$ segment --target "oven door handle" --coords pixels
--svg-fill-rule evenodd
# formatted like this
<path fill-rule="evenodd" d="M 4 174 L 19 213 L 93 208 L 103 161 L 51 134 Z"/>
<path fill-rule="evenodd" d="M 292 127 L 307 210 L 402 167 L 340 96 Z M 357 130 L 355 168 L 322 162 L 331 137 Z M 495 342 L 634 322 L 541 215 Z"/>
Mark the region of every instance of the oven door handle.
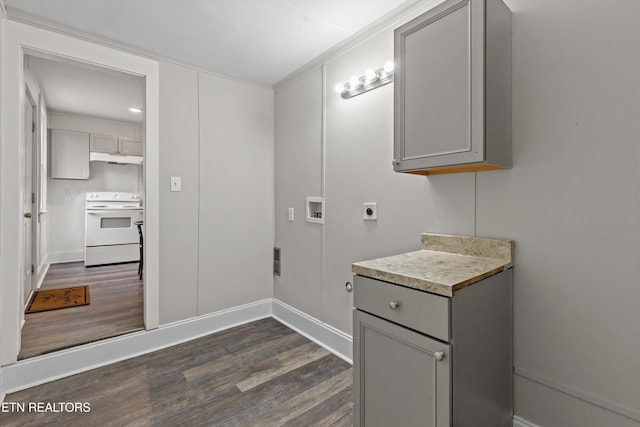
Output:
<path fill-rule="evenodd" d="M 131 213 L 135 215 L 141 213 L 139 210 L 126 210 L 122 209 L 124 210 L 112 211 L 103 210 L 93 211 L 87 211 L 86 213 L 89 215 L 104 215 L 120 217 L 123 216 L 131 216 Z"/>

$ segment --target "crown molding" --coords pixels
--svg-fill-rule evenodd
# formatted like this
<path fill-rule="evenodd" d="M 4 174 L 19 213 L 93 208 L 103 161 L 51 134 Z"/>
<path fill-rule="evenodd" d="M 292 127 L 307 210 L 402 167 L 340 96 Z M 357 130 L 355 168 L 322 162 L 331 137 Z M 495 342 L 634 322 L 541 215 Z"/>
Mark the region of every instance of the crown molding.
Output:
<path fill-rule="evenodd" d="M 387 30 L 395 28 L 410 19 L 434 7 L 445 0 L 409 0 L 339 43 L 329 49 L 304 65 L 300 67 L 273 85 L 274 91 L 277 91 L 286 87 L 292 82 L 298 78 L 318 69 L 332 60 L 346 53 L 381 33 Z"/>

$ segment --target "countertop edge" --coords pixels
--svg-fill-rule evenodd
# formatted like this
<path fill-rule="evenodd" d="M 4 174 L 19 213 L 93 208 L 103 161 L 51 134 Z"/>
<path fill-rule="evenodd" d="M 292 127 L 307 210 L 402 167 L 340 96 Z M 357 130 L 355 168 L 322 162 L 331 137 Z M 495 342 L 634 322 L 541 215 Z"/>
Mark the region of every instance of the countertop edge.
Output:
<path fill-rule="evenodd" d="M 513 267 L 513 263 L 502 259 L 496 259 L 496 261 L 501 261 L 505 263 L 477 274 L 467 279 L 451 285 L 421 278 L 410 276 L 397 272 L 386 271 L 358 264 L 358 262 L 352 264 L 352 272 L 355 274 L 391 283 L 418 290 L 432 293 L 451 298 L 458 291 L 468 286 Z"/>

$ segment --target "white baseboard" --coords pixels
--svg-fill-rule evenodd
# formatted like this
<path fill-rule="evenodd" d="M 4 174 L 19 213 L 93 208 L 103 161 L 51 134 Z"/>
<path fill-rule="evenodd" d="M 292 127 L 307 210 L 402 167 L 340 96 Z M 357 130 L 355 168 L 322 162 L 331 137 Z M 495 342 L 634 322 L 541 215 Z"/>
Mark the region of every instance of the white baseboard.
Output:
<path fill-rule="evenodd" d="M 6 393 L 4 388 L 3 377 L 3 367 L 0 367 L 0 403 L 4 402 L 5 396 L 6 398 Z"/>
<path fill-rule="evenodd" d="M 564 384 L 550 378 L 516 367 L 514 371 L 514 382 L 516 389 L 529 398 L 521 403 L 521 408 L 526 408 L 526 413 L 536 413 L 542 411 L 546 407 L 545 403 L 552 402 L 559 404 L 565 412 L 565 423 L 573 425 L 586 425 L 592 422 L 599 425 L 625 425 L 629 422 L 640 427 L 640 411 L 624 406 L 612 401 L 601 398 L 570 385 Z M 549 417 L 540 417 L 548 423 Z"/>
<path fill-rule="evenodd" d="M 330 351 L 334 354 L 351 364 L 352 362 L 352 337 L 345 333 L 274 298 L 273 301 L 273 317 L 296 331 Z"/>
<path fill-rule="evenodd" d="M 134 333 L 28 359 L 2 367 L 1 393 L 11 393 L 99 367 L 138 356 L 172 346 L 235 326 L 271 316 L 272 310 L 272 299 L 267 299 L 187 320 L 162 326 L 156 329 Z"/>
<path fill-rule="evenodd" d="M 517 416 L 513 416 L 513 427 L 540 427 L 523 419 Z"/>
<path fill-rule="evenodd" d="M 65 252 L 56 252 L 48 254 L 48 262 L 51 264 L 70 262 L 84 261 L 84 249 L 82 250 L 73 251 Z"/>

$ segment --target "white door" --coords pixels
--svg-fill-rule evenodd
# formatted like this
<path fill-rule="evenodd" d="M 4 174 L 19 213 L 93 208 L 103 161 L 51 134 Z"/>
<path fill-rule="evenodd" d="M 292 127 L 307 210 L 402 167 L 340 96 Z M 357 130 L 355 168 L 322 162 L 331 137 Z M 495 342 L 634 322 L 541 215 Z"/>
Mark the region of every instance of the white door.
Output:
<path fill-rule="evenodd" d="M 26 302 L 30 294 L 34 280 L 33 279 L 33 226 L 35 206 L 35 201 L 33 185 L 33 152 L 34 130 L 34 115 L 33 113 L 34 105 L 27 94 L 24 107 L 25 111 L 24 154 L 24 191 L 23 195 L 24 231 L 24 263 L 23 286 L 23 298 Z"/>

